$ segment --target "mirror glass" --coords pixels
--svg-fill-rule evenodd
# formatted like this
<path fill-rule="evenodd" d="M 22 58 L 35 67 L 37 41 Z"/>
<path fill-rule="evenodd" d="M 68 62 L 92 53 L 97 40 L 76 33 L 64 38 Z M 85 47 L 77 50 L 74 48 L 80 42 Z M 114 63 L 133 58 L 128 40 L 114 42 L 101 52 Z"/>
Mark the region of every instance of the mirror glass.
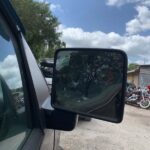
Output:
<path fill-rule="evenodd" d="M 75 50 L 65 50 L 59 51 L 56 55 L 54 82 L 55 97 L 54 101 L 54 105 L 60 107 L 64 109 L 83 114 L 88 114 L 97 118 L 99 118 L 99 113 L 102 113 L 103 108 L 107 107 L 111 104 L 112 106 L 109 111 L 114 108 L 111 102 L 115 99 L 115 107 L 117 107 L 116 101 L 121 102 L 123 78 L 124 67 L 125 59 L 123 53 L 119 51 L 105 50 L 93 50 L 77 49 Z M 110 115 L 116 115 L 115 111 Z"/>

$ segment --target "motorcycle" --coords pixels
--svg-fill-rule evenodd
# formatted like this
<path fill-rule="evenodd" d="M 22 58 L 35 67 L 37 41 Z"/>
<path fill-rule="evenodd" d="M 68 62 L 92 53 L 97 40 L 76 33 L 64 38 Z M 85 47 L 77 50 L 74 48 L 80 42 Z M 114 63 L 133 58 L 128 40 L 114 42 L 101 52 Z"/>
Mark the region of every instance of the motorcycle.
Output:
<path fill-rule="evenodd" d="M 139 106 L 144 109 L 146 109 L 150 107 L 150 95 L 147 89 L 145 88 L 142 89 L 138 88 L 139 89 L 127 90 L 126 99 L 127 100 L 125 100 L 127 104 L 136 105 L 134 106 Z"/>
<path fill-rule="evenodd" d="M 146 109 L 150 107 L 150 95 L 146 89 L 143 89 L 141 93 L 140 102 L 139 104 L 141 108 Z"/>

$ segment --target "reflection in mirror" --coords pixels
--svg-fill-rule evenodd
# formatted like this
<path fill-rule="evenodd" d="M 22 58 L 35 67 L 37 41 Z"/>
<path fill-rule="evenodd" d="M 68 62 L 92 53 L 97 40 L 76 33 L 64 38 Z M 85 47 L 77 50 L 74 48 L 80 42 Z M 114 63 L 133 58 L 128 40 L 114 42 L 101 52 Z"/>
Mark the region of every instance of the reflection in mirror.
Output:
<path fill-rule="evenodd" d="M 90 50 L 86 51 L 84 50 L 73 51 L 75 50 L 69 51 L 59 51 L 57 54 L 55 70 L 55 96 L 56 96 L 54 104 L 55 105 L 60 107 L 61 106 L 67 110 L 73 111 L 81 113 L 87 113 L 98 118 L 99 118 L 98 113 L 104 107 L 108 105 L 115 99 L 115 101 L 121 99 L 122 93 L 121 94 L 122 88 L 123 76 L 124 58 L 123 54 L 118 51 L 106 51 Z M 110 109 L 114 109 L 113 107 Z"/>

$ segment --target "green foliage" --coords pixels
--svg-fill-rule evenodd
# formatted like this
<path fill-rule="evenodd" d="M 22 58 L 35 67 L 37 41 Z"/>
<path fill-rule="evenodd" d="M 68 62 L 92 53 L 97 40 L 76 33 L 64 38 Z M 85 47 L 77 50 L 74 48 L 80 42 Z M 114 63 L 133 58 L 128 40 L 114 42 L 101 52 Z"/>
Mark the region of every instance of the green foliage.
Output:
<path fill-rule="evenodd" d="M 132 63 L 128 65 L 128 71 L 130 71 L 138 68 L 139 65 L 135 63 Z"/>
<path fill-rule="evenodd" d="M 16 11 L 24 25 L 26 30 L 26 37 L 27 41 L 33 52 L 36 58 L 39 59 L 45 57 L 52 57 L 56 49 L 61 47 L 65 47 L 65 43 L 60 41 L 59 37 L 61 36 L 61 33 L 58 33 L 57 30 L 59 23 L 56 17 L 54 16 L 53 15 L 50 9 L 49 4 L 42 2 L 38 2 L 31 0 L 12 0 L 12 3 L 16 10 Z"/>

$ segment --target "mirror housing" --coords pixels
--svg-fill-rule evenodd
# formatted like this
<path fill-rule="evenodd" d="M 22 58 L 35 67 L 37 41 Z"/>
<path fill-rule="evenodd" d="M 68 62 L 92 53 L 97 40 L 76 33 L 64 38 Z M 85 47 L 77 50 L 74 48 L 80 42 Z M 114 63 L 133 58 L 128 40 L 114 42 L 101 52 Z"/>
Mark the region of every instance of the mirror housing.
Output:
<path fill-rule="evenodd" d="M 123 117 L 124 107 L 124 100 L 126 87 L 127 69 L 127 56 L 124 52 L 120 50 L 108 49 L 71 48 L 65 49 L 60 49 L 56 51 L 54 59 L 54 67 L 52 89 L 52 106 L 56 109 L 67 111 L 88 117 L 90 117 L 112 122 L 118 123 L 122 121 Z"/>
<path fill-rule="evenodd" d="M 78 116 L 77 114 L 64 111 L 63 110 L 53 109 L 50 104 L 51 98 L 50 96 L 49 96 L 42 105 L 42 112 L 43 118 L 42 116 L 44 123 L 45 121 L 45 128 L 50 129 L 58 130 L 69 131 L 73 130 L 75 128 L 78 121 Z"/>
<path fill-rule="evenodd" d="M 43 108 L 44 112 L 44 117 L 46 122 L 45 122 L 47 130 L 48 129 L 62 130 L 65 131 L 71 131 L 75 128 L 78 121 L 78 115 L 77 115 L 74 113 L 67 112 L 62 110 L 55 110 L 51 111 L 44 109 Z"/>

